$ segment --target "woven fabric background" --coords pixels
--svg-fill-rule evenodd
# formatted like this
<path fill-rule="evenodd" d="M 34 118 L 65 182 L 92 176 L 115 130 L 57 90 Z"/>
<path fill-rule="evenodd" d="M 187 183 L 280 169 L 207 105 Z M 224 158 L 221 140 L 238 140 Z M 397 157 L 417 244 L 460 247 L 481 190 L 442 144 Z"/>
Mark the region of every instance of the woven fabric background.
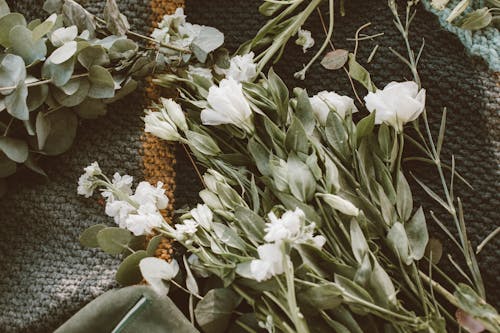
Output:
<path fill-rule="evenodd" d="M 140 152 L 160 166 L 157 157 L 170 156 L 172 150 L 168 147 L 168 153 L 144 153 L 145 145 L 141 140 L 143 126 L 140 119 L 144 103 L 141 91 L 114 106 L 107 116 L 97 121 L 86 122 L 80 127 L 74 147 L 66 155 L 45 161 L 51 182 L 41 184 L 25 174 L 11 180 L 11 191 L 8 197 L 0 201 L 0 332 L 50 332 L 87 302 L 114 286 L 114 274 L 119 260 L 97 251 L 84 249 L 77 242 L 80 232 L 90 225 L 111 222 L 103 213 L 103 209 L 97 202 L 76 196 L 76 181 L 83 167 L 97 159 L 108 174 L 115 171 L 131 174 L 137 179 L 158 177 L 157 168 L 143 170 Z M 421 9 L 416 18 L 413 39 L 416 43 L 425 36 L 426 46 L 421 64 L 423 84 L 428 90 L 428 105 L 434 131 L 438 127 L 441 107 L 446 106 L 450 110 L 444 154 L 456 153 L 457 169 L 468 178 L 475 188 L 472 192 L 461 185 L 456 188 L 463 196 L 471 240 L 475 245 L 498 225 L 499 217 L 498 179 L 499 143 L 499 119 L 500 89 L 495 78 L 485 65 L 471 60 L 457 38 L 441 28 L 437 18 Z M 347 17 L 337 17 L 334 41 L 336 46 L 353 50 L 354 43 L 345 39 L 353 36 L 356 29 L 368 21 L 373 22 L 367 33 L 386 32 L 374 42 L 363 42 L 358 52 L 363 65 L 376 42 L 381 45 L 372 63 L 365 66 L 372 72 L 375 83 L 380 87 L 392 80 L 410 79 L 410 74 L 387 49 L 388 45 L 400 50 L 402 42 L 391 23 L 392 19 L 384 1 L 347 1 Z M 260 0 L 186 0 L 186 12 L 190 22 L 215 26 L 225 33 L 227 45 L 233 51 L 241 43 L 252 37 L 265 20 L 256 12 Z M 308 61 L 314 50 L 303 54 L 301 49 L 292 45 L 276 69 L 289 85 L 306 86 L 311 93 L 326 89 L 352 95 L 344 73 L 327 71 L 315 64 L 304 83 L 294 80 L 292 74 Z M 196 202 L 199 184 L 184 153 L 179 149 L 177 154 L 176 207 Z M 499 297 L 496 287 L 500 282 L 498 257 L 500 242 L 498 237 L 487 246 L 479 257 L 491 300 L 498 305 Z M 148 33 L 151 15 L 150 2 L 145 0 L 119 0 L 119 5 L 137 31 Z M 40 1 L 36 0 L 9 1 L 12 8 L 34 17 L 40 15 Z M 323 34 L 317 17 L 313 17 L 307 24 L 316 40 L 315 50 L 322 40 Z M 421 165 L 409 165 L 411 169 L 427 181 L 433 182 L 432 173 Z M 428 209 L 440 210 L 417 190 L 417 198 Z M 102 7 L 102 1 L 88 0 L 84 5 L 98 13 Z"/>

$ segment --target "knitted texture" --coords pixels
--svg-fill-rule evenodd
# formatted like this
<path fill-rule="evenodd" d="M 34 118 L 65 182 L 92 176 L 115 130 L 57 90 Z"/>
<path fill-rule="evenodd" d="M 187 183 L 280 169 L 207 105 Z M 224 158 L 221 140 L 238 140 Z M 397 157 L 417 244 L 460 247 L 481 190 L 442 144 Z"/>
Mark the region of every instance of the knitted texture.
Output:
<path fill-rule="evenodd" d="M 83 248 L 78 241 L 79 234 L 89 226 L 101 223 L 112 225 L 112 220 L 104 215 L 104 207 L 95 200 L 76 196 L 77 181 L 85 166 L 97 160 L 105 172 L 110 175 L 115 171 L 132 175 L 137 182 L 144 178 L 141 157 L 138 153 L 142 148 L 141 137 L 144 125 L 140 118 L 146 103 L 142 97 L 144 92 L 140 90 L 110 106 L 107 116 L 91 121 L 82 121 L 72 148 L 62 156 L 44 159 L 44 166 L 50 181 L 42 183 L 27 173 L 18 175 L 9 181 L 9 194 L 0 200 L 0 318 L 0 333 L 16 332 L 43 333 L 52 331 L 88 302 L 116 285 L 114 275 L 121 260 L 97 250 Z M 131 23 L 133 30 L 145 34 L 149 33 L 151 12 L 148 0 L 119 0 L 119 6 Z M 46 14 L 40 9 L 43 1 L 35 0 L 9 1 L 10 9 L 23 13 L 29 18 L 38 18 Z M 85 7 L 95 13 L 102 13 L 104 1 L 94 1 L 85 2 Z"/>
<path fill-rule="evenodd" d="M 459 0 L 450 1 L 446 8 L 442 10 L 438 10 L 431 6 L 432 0 L 422 0 L 423 3 L 426 9 L 437 15 L 442 26 L 447 30 L 457 35 L 460 40 L 471 55 L 482 57 L 488 64 L 491 70 L 496 71 L 500 71 L 500 34 L 498 29 L 492 25 L 477 31 L 473 31 L 462 29 L 446 21 L 447 18 L 452 10 L 459 2 Z M 485 7 L 485 0 L 481 1 L 472 1 L 472 8 L 477 9 Z"/>
<path fill-rule="evenodd" d="M 437 136 L 443 106 L 448 108 L 448 120 L 443 154 L 443 158 L 448 162 L 451 153 L 455 154 L 457 169 L 474 186 L 472 191 L 458 181 L 455 187 L 455 193 L 459 193 L 464 203 L 465 217 L 473 248 L 499 225 L 500 215 L 498 210 L 500 206 L 498 177 L 500 128 L 498 124 L 499 119 L 500 87 L 496 85 L 497 77 L 492 76 L 484 65 L 477 64 L 467 56 L 463 47 L 455 36 L 443 30 L 434 16 L 420 7 L 413 24 L 410 37 L 417 49 L 424 37 L 426 45 L 419 66 L 423 87 L 427 88 L 427 106 L 432 129 Z M 404 54 L 404 42 L 392 22 L 392 15 L 385 1 L 346 0 L 346 17 L 335 17 L 335 28 L 333 40 L 336 48 L 354 50 L 354 42 L 346 39 L 353 38 L 358 27 L 370 21 L 372 25 L 362 32 L 371 35 L 381 32 L 386 33 L 373 41 L 360 41 L 357 58 L 372 74 L 372 78 L 379 88 L 394 80 L 401 81 L 412 78 L 410 71 L 390 52 L 389 46 Z M 257 13 L 260 0 L 211 0 L 208 7 L 205 0 L 190 0 L 185 3 L 189 21 L 214 26 L 224 32 L 227 47 L 234 51 L 240 44 L 253 37 L 266 19 Z M 314 64 L 304 81 L 293 79 L 293 73 L 301 69 L 318 50 L 325 36 L 318 16 L 314 13 L 304 28 L 311 30 L 316 42 L 314 48 L 306 53 L 292 42 L 286 49 L 283 57 L 274 68 L 290 87 L 299 86 L 307 88 L 310 95 L 322 90 L 331 90 L 353 97 L 352 89 L 344 71 L 327 71 L 318 63 Z M 500 294 L 497 287 L 500 283 L 498 254 L 500 249 L 500 237 L 496 237 L 486 246 L 478 257 L 488 293 L 488 301 L 498 305 Z M 441 192 L 435 170 L 424 164 L 407 164 L 404 169 L 410 170 L 439 193 Z M 185 168 L 178 167 L 177 190 L 185 192 L 199 185 L 187 163 Z M 417 208 L 420 203 L 428 211 L 442 212 L 440 206 L 431 200 L 416 184 L 412 183 Z M 460 256 L 428 215 L 431 236 L 443 239 L 446 253 L 451 253 L 458 262 Z M 457 279 L 461 278 L 444 257 L 440 264 Z M 376 44 L 380 46 L 372 62 L 366 63 L 371 52 Z M 453 222 L 444 214 L 437 214 L 453 230 Z M 362 97 L 367 93 L 362 87 L 358 86 L 358 91 Z M 323 8 L 323 14 L 327 20 L 328 8 Z M 407 156 L 417 152 L 408 150 Z M 399 2 L 403 9 L 405 2 Z M 413 179 L 408 173 L 407 179 Z"/>

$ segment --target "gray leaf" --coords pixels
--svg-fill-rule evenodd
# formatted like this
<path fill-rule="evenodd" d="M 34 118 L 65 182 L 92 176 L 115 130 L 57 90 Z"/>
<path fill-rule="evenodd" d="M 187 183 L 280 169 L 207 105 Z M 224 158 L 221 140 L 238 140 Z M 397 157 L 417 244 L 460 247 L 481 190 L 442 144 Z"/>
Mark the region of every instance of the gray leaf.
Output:
<path fill-rule="evenodd" d="M 94 45 L 88 47 L 84 49 L 79 53 L 77 58 L 81 65 L 87 69 L 89 69 L 94 65 L 105 66 L 109 64 L 110 60 L 108 55 L 103 47 L 99 45 Z"/>
<path fill-rule="evenodd" d="M 62 89 L 54 88 L 52 91 L 53 96 L 57 102 L 64 106 L 71 107 L 76 106 L 83 102 L 87 97 L 89 92 L 90 86 L 89 80 L 85 78 L 81 78 L 79 79 L 74 79 L 69 81 L 64 87 L 65 87 L 70 83 L 74 82 L 76 86 L 76 90 L 71 94 L 66 94 Z"/>
<path fill-rule="evenodd" d="M 19 163 L 23 163 L 28 157 L 28 144 L 24 141 L 8 137 L 0 137 L 0 149 L 7 157 L 15 162 Z"/>
<path fill-rule="evenodd" d="M 52 44 L 56 47 L 59 47 L 69 42 L 74 40 L 77 37 L 78 33 L 78 28 L 75 26 L 71 26 L 66 28 L 64 27 L 59 28 L 54 31 L 50 34 L 50 40 Z"/>
<path fill-rule="evenodd" d="M 124 15 L 120 13 L 117 4 L 115 0 L 107 0 L 104 11 L 104 18 L 106 21 L 107 28 L 115 35 L 121 36 L 126 34 L 130 27 L 127 19 Z"/>
<path fill-rule="evenodd" d="M 60 64 L 70 59 L 75 54 L 77 50 L 77 46 L 78 46 L 76 41 L 71 41 L 66 43 L 58 48 L 49 56 L 48 61 L 49 61 L 54 64 Z"/>
<path fill-rule="evenodd" d="M 74 57 L 60 64 L 55 64 L 48 60 L 43 63 L 42 70 L 42 77 L 47 79 L 51 79 L 53 84 L 60 87 L 67 83 L 70 79 L 73 73 L 75 61 Z"/>
<path fill-rule="evenodd" d="M 220 288 L 210 290 L 205 296 L 197 305 L 195 311 L 195 317 L 197 322 L 205 333 L 217 333 L 224 332 L 228 327 L 230 318 L 232 315 L 234 310 L 241 301 L 241 297 L 229 289 L 224 289 Z"/>
<path fill-rule="evenodd" d="M 48 155 L 58 155 L 64 152 L 70 148 L 76 135 L 77 123 L 77 116 L 70 110 L 66 109 L 62 109 L 57 111 L 53 112 L 46 116 L 50 122 L 51 126 L 50 133 L 46 139 L 43 152 Z"/>
<path fill-rule="evenodd" d="M 33 39 L 33 33 L 28 28 L 20 25 L 19 25 L 12 28 L 9 34 L 9 39 L 11 47 L 8 49 L 12 52 L 22 57 L 24 61 L 28 66 L 32 64 L 38 60 L 44 60 L 47 52 L 47 48 L 43 39 Z"/>
<path fill-rule="evenodd" d="M 24 82 L 20 82 L 16 87 L 15 91 L 5 97 L 5 105 L 8 113 L 14 117 L 21 120 L 29 120 L 29 111 L 27 103 L 28 90 Z"/>
<path fill-rule="evenodd" d="M 425 216 L 422 207 L 420 207 L 409 222 L 405 224 L 405 228 L 413 258 L 419 260 L 424 257 L 426 247 L 429 240 Z"/>
<path fill-rule="evenodd" d="M 6 1 L 4 0 L 0 0 L 0 18 L 10 13 L 10 9 Z"/>
<path fill-rule="evenodd" d="M 89 36 L 91 39 L 95 37 L 96 24 L 95 23 L 94 16 L 87 11 L 80 5 L 76 2 L 72 0 L 64 0 L 64 4 L 62 10 L 64 16 L 64 20 L 67 25 L 76 25 L 79 31 L 81 32 L 85 30 L 89 31 Z"/>
<path fill-rule="evenodd" d="M 103 66 L 95 65 L 90 68 L 89 73 L 89 78 L 91 85 L 88 96 L 94 98 L 110 98 L 114 96 L 115 92 L 115 86 L 113 78 L 109 72 Z"/>
<path fill-rule="evenodd" d="M 42 151 L 44 147 L 47 139 L 51 131 L 51 123 L 49 118 L 45 116 L 43 112 L 39 112 L 37 115 L 36 122 L 35 127 L 36 125 L 36 130 L 38 145 L 38 149 Z"/>
<path fill-rule="evenodd" d="M 10 42 L 9 38 L 10 30 L 15 26 L 19 25 L 25 27 L 27 23 L 23 15 L 16 13 L 10 13 L 0 18 L 0 44 L 5 47 L 10 47 Z"/>
<path fill-rule="evenodd" d="M 24 82 L 26 78 L 26 71 L 25 64 L 22 58 L 16 55 L 10 54 L 7 54 L 0 56 L 0 84 L 3 88 L 8 87 L 16 87 L 20 82 Z M 6 95 L 11 94 L 15 88 L 11 90 L 2 90 L 0 94 Z"/>
<path fill-rule="evenodd" d="M 46 0 L 43 5 L 43 10 L 51 14 L 54 13 L 59 13 L 61 10 L 63 1 L 61 0 Z"/>
<path fill-rule="evenodd" d="M 202 63 L 204 63 L 209 53 L 213 51 L 219 47 L 224 43 L 224 35 L 220 31 L 213 27 L 201 26 L 200 31 L 197 37 L 193 41 L 191 45 L 191 49 L 198 60 Z"/>

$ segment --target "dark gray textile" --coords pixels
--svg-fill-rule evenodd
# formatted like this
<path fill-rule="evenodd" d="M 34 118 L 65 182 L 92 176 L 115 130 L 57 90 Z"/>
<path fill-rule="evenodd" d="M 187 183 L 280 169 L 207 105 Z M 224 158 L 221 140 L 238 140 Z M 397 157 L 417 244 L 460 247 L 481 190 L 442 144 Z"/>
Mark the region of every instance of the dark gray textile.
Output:
<path fill-rule="evenodd" d="M 86 199 L 76 195 L 77 181 L 85 166 L 94 161 L 98 161 L 106 173 L 110 174 L 116 171 L 132 175 L 139 181 L 143 177 L 139 153 L 143 124 L 140 118 L 143 108 L 142 92 L 138 91 L 131 96 L 114 104 L 106 116 L 94 121 L 82 121 L 73 148 L 62 156 L 44 160 L 44 165 L 50 180 L 42 183 L 27 172 L 10 179 L 8 195 L 0 201 L 0 333 L 25 332 L 36 333 L 51 332 L 88 302 L 116 285 L 114 276 L 119 259 L 99 251 L 83 248 L 78 242 L 79 235 L 85 228 L 98 223 L 112 224 L 112 220 L 104 216 L 104 208 L 93 199 Z M 149 0 L 123 1 L 118 1 L 136 30 L 146 33 L 149 26 Z M 10 1 L 11 9 L 21 12 L 31 18 L 47 15 L 40 8 L 43 1 Z M 103 3 L 87 1 L 86 7 L 99 13 Z"/>
<path fill-rule="evenodd" d="M 448 108 L 448 122 L 443 155 L 448 161 L 451 153 L 455 154 L 457 169 L 473 186 L 475 190 L 470 190 L 458 182 L 455 190 L 463 200 L 467 224 L 471 241 L 474 247 L 500 224 L 500 204 L 498 174 L 500 128 L 499 123 L 500 88 L 495 77 L 479 59 L 470 59 L 456 36 L 443 30 L 436 17 L 421 7 L 414 21 L 411 38 L 417 51 L 421 41 L 425 37 L 426 46 L 420 63 L 420 70 L 423 87 L 427 88 L 427 106 L 434 133 L 438 130 L 443 106 Z M 403 41 L 392 22 L 393 18 L 386 1 L 374 1 L 346 1 L 346 17 L 336 16 L 333 42 L 336 48 L 354 49 L 354 42 L 345 40 L 353 37 L 360 26 L 368 22 L 373 24 L 362 33 L 371 34 L 385 32 L 384 36 L 372 41 L 361 41 L 357 57 L 364 66 L 375 44 L 381 45 L 372 62 L 366 66 L 377 86 L 382 87 L 390 81 L 412 80 L 411 72 L 387 49 L 392 47 L 404 54 Z M 226 34 L 226 46 L 233 51 L 243 42 L 253 37 L 266 20 L 257 11 L 260 0 L 211 0 L 209 7 L 205 0 L 191 0 L 187 3 L 186 12 L 189 20 L 196 23 L 215 26 Z M 325 37 L 318 15 L 312 15 L 305 27 L 311 30 L 316 43 L 313 49 L 304 54 L 299 47 L 291 43 L 275 70 L 285 81 L 290 88 L 296 86 L 306 87 L 311 94 L 323 90 L 330 90 L 353 96 L 352 90 L 345 74 L 341 71 L 326 71 L 318 62 L 314 65 L 304 81 L 294 80 L 293 73 L 301 69 L 317 51 Z M 488 300 L 498 306 L 500 299 L 498 290 L 500 265 L 500 236 L 486 246 L 478 257 L 488 293 Z M 422 164 L 415 164 L 405 166 L 428 184 L 439 184 L 435 171 Z M 197 180 L 184 174 L 189 168 L 179 168 L 177 191 L 191 190 Z M 423 193 L 416 184 L 412 184 L 418 202 L 422 203 L 426 211 L 443 211 Z M 431 226 L 431 235 L 439 235 L 445 242 L 445 251 L 461 258 L 428 216 L 428 221 Z M 438 214 L 453 231 L 453 222 L 446 215 Z M 446 258 L 441 262 L 458 278 L 456 271 L 451 270 Z M 363 96 L 365 92 L 362 86 L 358 91 Z M 406 2 L 399 1 L 403 11 Z M 327 7 L 323 12 L 327 21 Z"/>

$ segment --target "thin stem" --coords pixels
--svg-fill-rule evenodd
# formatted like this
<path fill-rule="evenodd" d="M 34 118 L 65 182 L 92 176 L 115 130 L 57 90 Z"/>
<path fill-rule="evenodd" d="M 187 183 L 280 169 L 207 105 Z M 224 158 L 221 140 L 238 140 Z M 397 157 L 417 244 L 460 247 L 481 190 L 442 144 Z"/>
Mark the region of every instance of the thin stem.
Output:
<path fill-rule="evenodd" d="M 52 82 L 52 79 L 47 79 L 43 80 L 39 80 L 32 82 L 25 82 L 26 87 L 30 87 L 42 85 L 47 84 Z M 89 75 L 89 73 L 82 73 L 80 74 L 76 74 L 70 77 L 70 81 L 72 79 L 83 77 L 85 77 Z M 5 87 L 1 87 L 0 90 L 1 91 L 3 91 L 15 89 L 18 87 L 16 86 L 9 86 Z"/>
<path fill-rule="evenodd" d="M 174 280 L 170 280 L 171 283 L 183 291 L 191 295 L 192 295 L 198 299 L 201 300 L 204 298 L 199 295 L 191 292 L 182 286 Z"/>
<path fill-rule="evenodd" d="M 182 146 L 185 153 L 193 167 L 200 181 L 204 188 L 208 188 L 207 187 L 202 176 L 200 171 L 197 165 L 193 159 L 186 145 L 187 144 L 181 143 L 181 147 Z"/>
<path fill-rule="evenodd" d="M 9 130 L 15 118 L 13 117 L 12 116 L 3 134 L 3 136 L 7 136 Z"/>

